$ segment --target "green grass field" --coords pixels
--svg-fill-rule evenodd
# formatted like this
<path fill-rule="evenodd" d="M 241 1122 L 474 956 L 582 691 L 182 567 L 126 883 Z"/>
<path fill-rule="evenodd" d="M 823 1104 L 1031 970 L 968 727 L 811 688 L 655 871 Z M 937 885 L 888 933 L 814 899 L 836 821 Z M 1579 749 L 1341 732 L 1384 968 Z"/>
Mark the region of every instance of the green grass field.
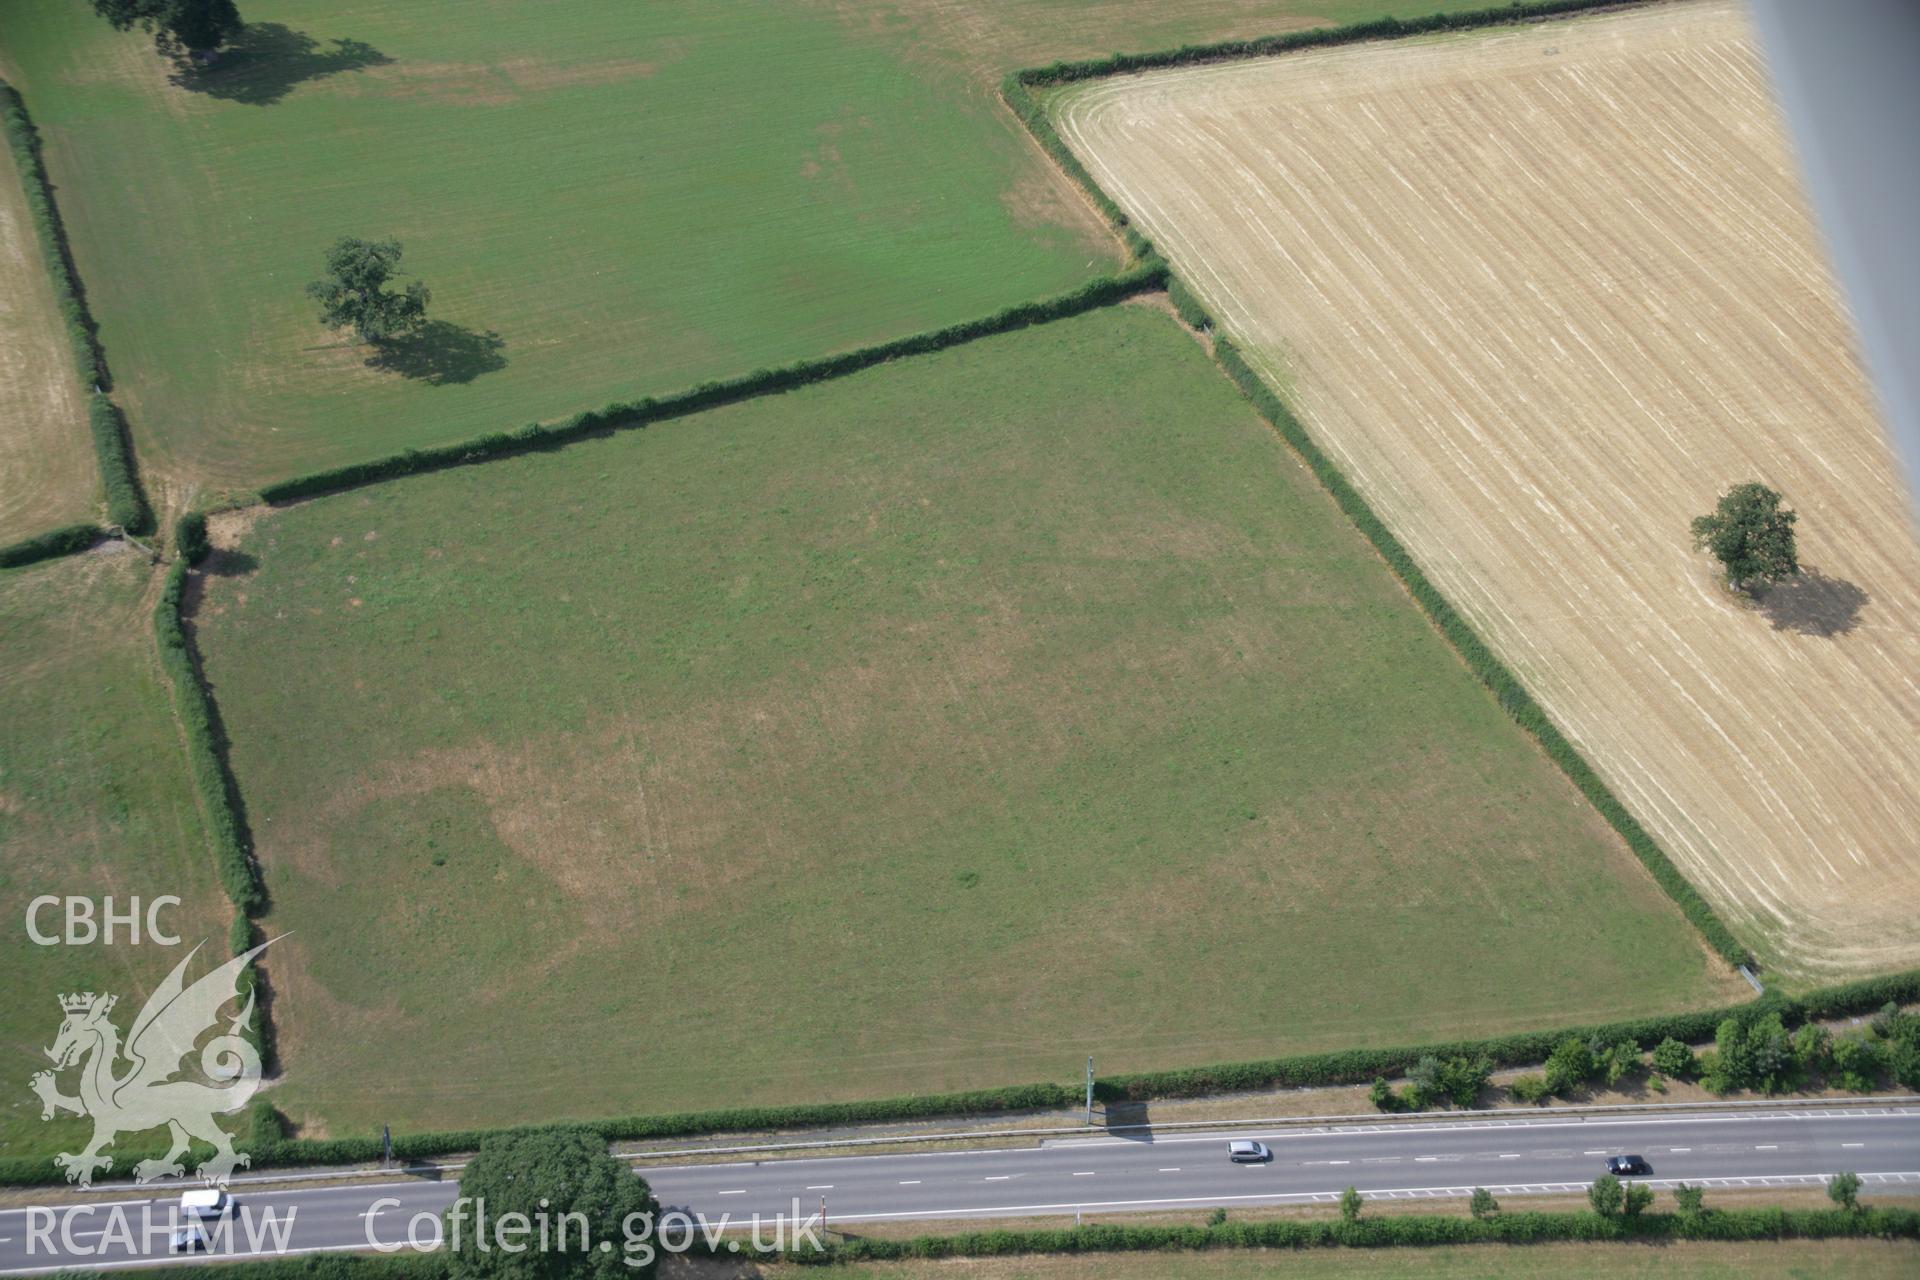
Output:
<path fill-rule="evenodd" d="M 1733 993 L 1641 868 L 1465 670 L 1304 470 L 1165 314 L 1138 304 L 980 342 L 818 386 L 540 455 L 387 484 L 262 515 L 216 574 L 196 626 L 275 903 L 269 928 L 294 930 L 273 966 L 286 1075 L 274 1098 L 330 1134 L 939 1090 L 1074 1076 L 1089 1051 L 1109 1073 L 1336 1046 L 1460 1036 L 1707 1004 Z"/>
<path fill-rule="evenodd" d="M 0 994 L 0 1079 L 7 1086 L 0 1110 L 0 1156 L 68 1151 L 92 1126 L 67 1117 L 45 1124 L 27 1079 L 50 1065 L 40 1050 L 53 1043 L 62 1018 L 59 995 L 86 990 L 118 993 L 122 1001 L 114 1019 L 124 1032 L 151 987 L 203 938 L 212 957 L 224 960 L 230 911 L 214 877 L 151 634 L 152 574 L 142 556 L 82 555 L 0 575 L 0 912 L 9 929 Z M 123 910 L 130 896 L 178 895 L 184 904 L 161 918 L 182 937 L 181 946 L 38 946 L 29 941 L 25 925 L 28 902 L 40 895 L 113 896 Z M 60 931 L 57 911 L 39 920 L 42 930 Z M 128 1141 L 150 1145 L 164 1136 L 153 1132 Z"/>
<path fill-rule="evenodd" d="M 575 0 L 561 7 L 490 0 L 247 0 L 251 35 L 193 89 L 174 84 L 143 36 L 114 34 L 79 0 L 13 0 L 0 41 L 0 65 L 19 78 L 43 130 L 80 263 L 147 469 L 165 496 L 246 486 L 325 466 L 472 435 L 951 322 L 1073 285 L 1113 265 L 1116 246 L 992 96 L 999 73 L 1021 63 L 1377 13 L 1382 3 L 1204 3 L 1175 19 L 1151 4 L 811 3 L 748 6 Z M 336 236 L 401 237 L 409 266 L 434 288 L 436 327 L 385 367 L 368 368 L 368 351 L 320 329 L 302 289 Z"/>

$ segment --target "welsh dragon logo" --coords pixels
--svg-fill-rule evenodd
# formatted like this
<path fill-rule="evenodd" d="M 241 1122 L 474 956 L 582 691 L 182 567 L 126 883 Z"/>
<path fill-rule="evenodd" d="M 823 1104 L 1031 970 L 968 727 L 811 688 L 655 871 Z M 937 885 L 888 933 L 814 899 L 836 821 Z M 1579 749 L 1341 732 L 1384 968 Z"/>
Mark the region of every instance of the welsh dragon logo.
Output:
<path fill-rule="evenodd" d="M 241 1110 L 257 1090 L 263 1069 L 257 1048 L 242 1035 L 254 1009 L 251 991 L 244 1008 L 227 1022 L 226 1030 L 199 1047 L 199 1073 L 213 1083 L 175 1078 L 206 1032 L 218 1030 L 222 1008 L 238 998 L 237 981 L 246 964 L 270 944 L 264 942 L 186 986 L 182 976 L 199 949 L 197 945 L 158 987 L 137 1015 L 124 1043 L 109 1017 L 119 997 L 89 992 L 60 997 L 64 1020 L 53 1046 L 44 1051 L 55 1067 L 35 1074 L 29 1084 L 42 1100 L 44 1121 L 63 1111 L 94 1118 L 94 1135 L 83 1151 L 53 1157 L 70 1182 L 90 1187 L 95 1170 L 112 1170 L 113 1158 L 99 1153 L 121 1133 L 134 1133 L 165 1126 L 172 1145 L 165 1158 L 142 1160 L 133 1169 L 138 1183 L 185 1174 L 180 1160 L 194 1138 L 217 1148 L 198 1170 L 207 1183 L 224 1186 L 235 1168 L 250 1164 L 250 1157 L 234 1150 L 231 1138 L 213 1118 Z M 78 1097 L 61 1094 L 55 1073 L 79 1066 Z"/>

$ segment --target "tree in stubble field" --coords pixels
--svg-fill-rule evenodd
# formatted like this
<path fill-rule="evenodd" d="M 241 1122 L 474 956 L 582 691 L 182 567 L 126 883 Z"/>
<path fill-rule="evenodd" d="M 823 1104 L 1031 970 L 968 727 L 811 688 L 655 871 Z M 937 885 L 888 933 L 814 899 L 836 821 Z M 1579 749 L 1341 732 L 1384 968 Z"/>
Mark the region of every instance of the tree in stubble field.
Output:
<path fill-rule="evenodd" d="M 605 1140 L 587 1129 L 560 1127 L 494 1136 L 484 1140 L 459 1177 L 460 1197 L 447 1212 L 444 1237 L 448 1244 L 448 1272 L 452 1280 L 603 1280 L 651 1277 L 658 1259 L 622 1248 L 629 1236 L 647 1239 L 640 1214 L 648 1226 L 657 1222 L 659 1207 L 646 1181 L 610 1153 Z M 510 1242 L 528 1246 L 516 1252 L 500 1248 L 499 1228 L 522 1221 L 532 1226 Z M 541 1247 L 540 1223 L 550 1224 L 545 1247 Z"/>
<path fill-rule="evenodd" d="M 1715 512 L 1697 518 L 1690 524 L 1696 548 L 1710 552 L 1721 563 L 1729 586 L 1737 590 L 1770 583 L 1799 573 L 1794 529 L 1797 514 L 1782 505 L 1782 495 L 1762 483 L 1750 482 L 1734 486 L 1720 497 Z"/>
<path fill-rule="evenodd" d="M 396 292 L 387 287 L 402 257 L 402 245 L 396 240 L 372 241 L 343 237 L 326 252 L 326 277 L 307 285 L 307 294 L 322 305 L 321 322 L 331 328 L 351 326 L 364 342 L 379 343 L 417 332 L 423 324 L 430 295 L 425 285 L 415 279 Z"/>
<path fill-rule="evenodd" d="M 153 35 L 158 50 L 169 55 L 209 55 L 238 36 L 244 25 L 233 0 L 92 0 L 92 8 L 118 31 L 138 28 Z"/>

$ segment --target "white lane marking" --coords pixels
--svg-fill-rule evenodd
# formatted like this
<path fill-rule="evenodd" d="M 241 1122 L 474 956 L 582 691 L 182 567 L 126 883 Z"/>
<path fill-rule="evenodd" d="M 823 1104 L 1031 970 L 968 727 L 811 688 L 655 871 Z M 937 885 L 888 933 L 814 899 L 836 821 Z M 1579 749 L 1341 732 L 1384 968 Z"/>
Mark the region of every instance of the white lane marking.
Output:
<path fill-rule="evenodd" d="M 723 1196 L 728 1195 L 737 1195 L 746 1194 L 746 1189 L 736 1189 L 732 1190 L 718 1190 L 714 1194 Z"/>
<path fill-rule="evenodd" d="M 1754 1149 L 1757 1150 L 1778 1150 L 1777 1144 L 1757 1144 Z"/>
<path fill-rule="evenodd" d="M 1519 1153 L 1503 1153 L 1498 1156 L 1499 1159 L 1521 1158 Z"/>
<path fill-rule="evenodd" d="M 1430 1156 L 1425 1156 L 1421 1157 L 1416 1157 L 1416 1162 L 1437 1162 L 1440 1157 Z"/>
<path fill-rule="evenodd" d="M 833 1184 L 820 1184 L 816 1185 L 810 1185 L 804 1188 L 811 1191 L 816 1190 L 822 1190 L 833 1189 Z"/>
<path fill-rule="evenodd" d="M 994 1175 L 984 1177 L 984 1181 L 1001 1181 L 1010 1180 L 1012 1175 Z"/>
<path fill-rule="evenodd" d="M 1076 1177 L 1085 1176 L 1096 1176 L 1094 1171 L 1078 1171 L 1070 1175 Z"/>
<path fill-rule="evenodd" d="M 1670 1153 L 1690 1153 L 1693 1149 L 1689 1147 L 1674 1147 L 1669 1149 Z"/>
<path fill-rule="evenodd" d="M 1840 1145 L 1844 1148 L 1859 1148 L 1864 1146 L 1864 1143 L 1856 1142 L 1850 1143 L 1843 1143 Z"/>
<path fill-rule="evenodd" d="M 1590 1156 L 1607 1154 L 1605 1149 L 1600 1149 L 1598 1150 L 1587 1150 L 1582 1154 Z"/>
<path fill-rule="evenodd" d="M 1157 1172 L 1166 1173 L 1179 1172 L 1182 1170 L 1176 1166 L 1171 1168 L 1160 1168 Z"/>
<path fill-rule="evenodd" d="M 921 1180 L 906 1180 L 898 1183 L 898 1185 L 921 1185 Z"/>

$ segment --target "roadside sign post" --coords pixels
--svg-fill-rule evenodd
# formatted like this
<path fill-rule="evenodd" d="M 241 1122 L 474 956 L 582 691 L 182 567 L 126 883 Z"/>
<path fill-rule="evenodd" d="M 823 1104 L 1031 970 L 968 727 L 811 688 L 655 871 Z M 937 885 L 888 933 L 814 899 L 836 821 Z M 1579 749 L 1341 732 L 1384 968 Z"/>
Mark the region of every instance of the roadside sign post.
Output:
<path fill-rule="evenodd" d="M 391 1166 L 393 1151 L 389 1125 L 383 1125 L 382 1144 L 383 1148 L 382 1165 L 383 1169 Z"/>
<path fill-rule="evenodd" d="M 1086 1123 L 1090 1128 L 1094 1123 L 1094 1059 L 1090 1054 L 1087 1061 L 1086 1090 Z"/>

